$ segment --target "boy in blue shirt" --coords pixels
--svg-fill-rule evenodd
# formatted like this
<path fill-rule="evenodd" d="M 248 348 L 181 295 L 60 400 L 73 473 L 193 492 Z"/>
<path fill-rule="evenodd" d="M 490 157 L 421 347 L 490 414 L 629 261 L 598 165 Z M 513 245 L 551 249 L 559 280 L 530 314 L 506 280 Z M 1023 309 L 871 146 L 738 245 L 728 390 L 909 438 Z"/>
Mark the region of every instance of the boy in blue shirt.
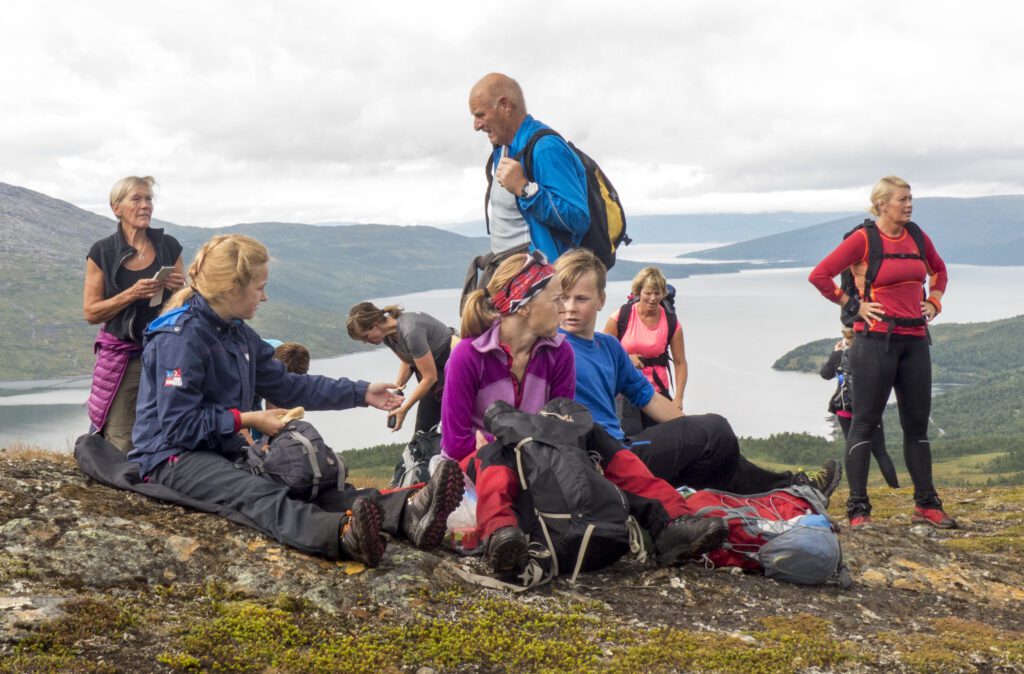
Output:
<path fill-rule="evenodd" d="M 650 469 L 651 473 L 677 487 L 686 485 L 695 489 L 710 488 L 741 494 L 761 493 L 797 484 L 811 485 L 829 497 L 839 482 L 842 467 L 833 459 L 826 461 L 821 470 L 810 473 L 775 472 L 757 466 L 741 455 L 738 441 L 727 420 L 718 414 L 685 415 L 667 399 L 657 394 L 640 371 L 633 366 L 625 350 L 613 336 L 595 331 L 597 317 L 605 302 L 606 269 L 599 259 L 586 249 L 576 249 L 560 257 L 555 265 L 563 285 L 564 312 L 561 317 L 560 328 L 573 348 L 576 360 L 576 400 L 590 409 L 596 423 L 601 424 L 612 436 L 626 444 Z M 627 437 L 620 426 L 615 403 L 616 395 L 621 395 L 659 423 L 632 437 Z"/>

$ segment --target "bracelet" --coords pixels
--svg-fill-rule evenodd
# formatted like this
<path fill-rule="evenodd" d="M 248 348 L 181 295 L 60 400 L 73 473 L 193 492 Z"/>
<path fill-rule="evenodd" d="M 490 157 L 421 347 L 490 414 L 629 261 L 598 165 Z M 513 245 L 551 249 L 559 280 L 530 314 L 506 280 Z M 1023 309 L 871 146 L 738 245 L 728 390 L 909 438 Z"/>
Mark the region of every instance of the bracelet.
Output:
<path fill-rule="evenodd" d="M 937 297 L 933 296 L 929 296 L 925 301 L 933 305 L 936 311 L 937 316 L 942 310 L 942 306 L 940 301 Z"/>
<path fill-rule="evenodd" d="M 234 433 L 238 433 L 241 429 L 241 412 L 236 408 L 232 408 L 228 410 L 232 415 L 234 420 Z"/>

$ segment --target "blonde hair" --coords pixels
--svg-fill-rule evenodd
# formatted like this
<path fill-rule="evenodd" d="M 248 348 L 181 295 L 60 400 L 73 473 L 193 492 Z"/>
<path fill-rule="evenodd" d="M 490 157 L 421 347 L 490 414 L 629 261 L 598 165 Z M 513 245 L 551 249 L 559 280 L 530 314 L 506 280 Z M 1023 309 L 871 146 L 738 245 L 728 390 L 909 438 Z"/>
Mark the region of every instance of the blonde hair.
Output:
<path fill-rule="evenodd" d="M 489 295 L 493 295 L 510 283 L 523 268 L 528 257 L 526 253 L 519 253 L 511 256 L 503 261 L 498 267 L 486 287 L 487 295 L 483 289 L 475 290 L 468 294 L 463 307 L 460 334 L 462 338 L 476 337 L 486 331 L 500 314 L 493 307 L 490 302 Z"/>
<path fill-rule="evenodd" d="M 188 268 L 190 284 L 176 292 L 165 305 L 164 311 L 183 306 L 196 292 L 212 304 L 222 304 L 233 294 L 251 283 L 258 269 L 269 262 L 269 254 L 267 248 L 257 240 L 240 234 L 216 235 L 203 245 Z"/>
<path fill-rule="evenodd" d="M 351 307 L 346 323 L 347 331 L 351 339 L 360 340 L 374 327 L 386 321 L 388 316 L 397 319 L 402 313 L 401 307 L 397 305 L 389 305 L 382 308 L 377 307 L 372 303 L 367 301 L 359 303 Z"/>
<path fill-rule="evenodd" d="M 588 249 L 581 248 L 571 250 L 558 258 L 554 265 L 559 275 L 563 290 L 573 289 L 585 274 L 592 271 L 595 278 L 595 282 L 598 292 L 603 295 L 606 287 L 607 271 L 605 265 Z"/>
<path fill-rule="evenodd" d="M 109 202 L 112 209 L 122 202 L 134 189 L 144 187 L 152 197 L 156 183 L 155 179 L 151 176 L 137 177 L 139 176 L 128 176 L 117 181 L 112 188 L 110 193 Z"/>
<path fill-rule="evenodd" d="M 882 178 L 877 183 L 871 193 L 871 200 L 870 213 L 877 217 L 881 215 L 880 205 L 887 203 L 896 190 L 902 188 L 910 189 L 910 185 L 906 181 L 899 177 L 890 175 Z"/>
<path fill-rule="evenodd" d="M 653 286 L 664 295 L 667 291 L 667 281 L 664 275 L 659 268 L 652 266 L 648 266 L 643 269 L 634 276 L 631 286 L 631 292 L 633 296 L 638 298 L 644 287 L 649 285 Z"/>

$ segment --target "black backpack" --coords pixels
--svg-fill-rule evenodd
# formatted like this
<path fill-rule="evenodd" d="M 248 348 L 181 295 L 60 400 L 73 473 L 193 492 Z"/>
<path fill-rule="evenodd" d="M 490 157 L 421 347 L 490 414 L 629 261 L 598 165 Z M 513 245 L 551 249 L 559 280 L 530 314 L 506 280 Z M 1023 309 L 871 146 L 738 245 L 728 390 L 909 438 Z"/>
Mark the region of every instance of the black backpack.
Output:
<path fill-rule="evenodd" d="M 307 421 L 295 420 L 288 423 L 283 430 L 271 438 L 264 437 L 261 441 L 249 446 L 237 465 L 254 473 L 289 486 L 289 496 L 299 499 L 311 501 L 326 489 L 343 489 L 348 474 L 342 459 L 325 443 L 317 430 Z"/>
<path fill-rule="evenodd" d="M 861 299 L 872 299 L 872 286 L 879 272 L 882 262 L 886 259 L 918 259 L 924 261 L 925 246 L 923 233 L 917 224 L 909 221 L 905 226 L 919 250 L 916 254 L 899 253 L 895 254 L 884 253 L 881 237 L 876 223 L 868 218 L 862 223 L 858 225 L 844 235 L 844 240 L 862 228 L 867 235 L 868 251 L 868 266 L 865 273 L 863 297 L 858 289 L 851 268 L 844 270 L 841 275 L 840 288 L 852 299 L 842 308 L 841 319 L 843 324 L 850 328 L 859 319 L 858 314 Z M 890 323 L 890 332 L 894 324 L 909 326 L 926 325 L 925 319 L 893 319 Z"/>
<path fill-rule="evenodd" d="M 665 309 L 667 322 L 668 338 L 663 351 L 659 356 L 652 358 L 640 357 L 641 362 L 646 366 L 662 366 L 668 369 L 670 382 L 661 382 L 659 377 L 655 373 L 655 383 L 660 392 L 667 396 L 670 396 L 671 366 L 671 360 L 669 356 L 669 344 L 678 326 L 678 318 L 675 312 L 675 287 L 669 284 L 666 290 L 666 294 L 659 304 Z M 619 308 L 617 323 L 617 337 L 620 341 L 627 330 L 632 313 L 632 307 L 640 300 L 630 295 L 627 302 Z"/>
<path fill-rule="evenodd" d="M 606 175 L 594 160 L 570 142 L 565 141 L 583 164 L 587 179 L 587 198 L 591 224 L 578 246 L 590 250 L 600 259 L 608 270 L 615 265 L 615 252 L 619 245 L 629 245 L 631 240 L 626 233 L 626 221 L 623 208 L 617 192 Z M 545 128 L 537 131 L 530 137 L 522 150 L 512 158 L 522 163 L 527 180 L 533 181 L 532 151 L 537 141 L 546 136 L 556 136 L 563 140 L 562 136 L 552 129 Z M 494 158 L 492 152 L 485 165 L 488 188 L 485 198 L 485 217 L 489 234 L 489 217 L 487 213 L 487 204 L 493 179 L 492 171 Z M 559 230 L 552 230 L 556 236 L 564 236 Z"/>
<path fill-rule="evenodd" d="M 596 463 L 584 449 L 586 436 L 592 431 L 593 421 L 590 412 L 579 403 L 566 399 L 555 399 L 544 406 L 536 416 L 522 412 L 503 401 L 497 401 L 486 412 L 484 425 L 497 439 L 480 452 L 511 452 L 521 490 L 516 505 L 523 530 L 546 550 L 543 558 L 553 560 L 547 572 L 548 578 L 570 572 L 574 582 L 578 572 L 605 568 L 634 547 L 639 535 L 639 528 L 631 517 L 625 495 L 618 487 L 603 477 Z"/>
<path fill-rule="evenodd" d="M 426 431 L 418 430 L 404 450 L 401 459 L 396 465 L 394 475 L 389 487 L 393 489 L 407 487 L 430 480 L 429 464 L 432 457 L 439 454 L 441 450 L 441 435 L 438 425 Z"/>

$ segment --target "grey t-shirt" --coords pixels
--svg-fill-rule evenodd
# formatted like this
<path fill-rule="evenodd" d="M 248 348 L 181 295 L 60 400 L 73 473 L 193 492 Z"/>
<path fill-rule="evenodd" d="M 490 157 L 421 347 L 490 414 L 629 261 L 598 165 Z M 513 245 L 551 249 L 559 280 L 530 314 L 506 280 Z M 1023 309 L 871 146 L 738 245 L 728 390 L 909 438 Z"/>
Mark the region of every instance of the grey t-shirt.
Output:
<path fill-rule="evenodd" d="M 494 180 L 491 185 L 488 205 L 489 211 L 489 223 L 492 253 L 498 254 L 520 245 L 530 243 L 530 238 L 528 225 L 517 206 L 516 197 Z"/>
<path fill-rule="evenodd" d="M 454 330 L 428 314 L 416 312 L 404 312 L 397 317 L 397 333 L 384 339 L 384 343 L 403 361 L 411 364 L 418 358 L 430 353 L 437 359 L 443 356 L 449 347 Z"/>

